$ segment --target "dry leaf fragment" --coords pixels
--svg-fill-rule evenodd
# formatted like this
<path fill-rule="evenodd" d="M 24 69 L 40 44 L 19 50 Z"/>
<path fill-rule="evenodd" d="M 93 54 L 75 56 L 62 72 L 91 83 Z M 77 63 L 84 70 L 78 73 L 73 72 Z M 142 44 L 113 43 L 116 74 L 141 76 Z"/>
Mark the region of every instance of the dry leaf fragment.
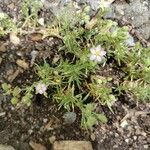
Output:
<path fill-rule="evenodd" d="M 11 32 L 10 35 L 10 42 L 11 42 L 15 45 L 19 45 L 20 43 L 20 41 L 19 36 L 18 38 L 15 32 Z"/>

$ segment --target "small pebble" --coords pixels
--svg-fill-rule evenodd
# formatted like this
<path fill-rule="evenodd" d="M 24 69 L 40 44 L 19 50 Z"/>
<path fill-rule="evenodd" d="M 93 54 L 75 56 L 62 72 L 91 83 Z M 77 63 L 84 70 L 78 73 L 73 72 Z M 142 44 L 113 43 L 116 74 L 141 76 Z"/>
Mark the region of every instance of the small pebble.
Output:
<path fill-rule="evenodd" d="M 6 49 L 5 45 L 0 43 L 1 44 L 0 47 L 0 52 L 4 52 L 2 53 L 6 52 L 7 49 Z"/>
<path fill-rule="evenodd" d="M 28 132 L 30 136 L 33 132 L 33 130 L 31 129 L 29 130 L 28 131 Z"/>
<path fill-rule="evenodd" d="M 143 149 L 148 149 L 150 147 L 147 145 L 142 146 L 145 148 Z"/>
<path fill-rule="evenodd" d="M 118 138 L 119 136 L 119 134 L 117 133 L 115 133 L 115 137 Z"/>
<path fill-rule="evenodd" d="M 114 145 L 113 148 L 116 148 L 114 149 L 118 148 L 118 145 Z"/>
<path fill-rule="evenodd" d="M 40 18 L 38 21 L 38 23 L 42 26 L 44 26 L 44 18 Z"/>
<path fill-rule="evenodd" d="M 129 123 L 125 120 L 119 125 L 123 128 L 125 128 L 128 124 Z"/>
<path fill-rule="evenodd" d="M 126 41 L 125 42 L 126 45 L 130 47 L 136 46 L 135 45 L 134 38 L 129 34 L 128 33 L 128 37 Z"/>
<path fill-rule="evenodd" d="M 2 58 L 0 56 L 0 65 L 2 62 Z"/>
<path fill-rule="evenodd" d="M 51 136 L 49 139 L 50 143 L 52 144 L 56 141 L 56 137 L 55 136 Z"/>
<path fill-rule="evenodd" d="M 129 139 L 125 139 L 125 142 L 128 143 L 129 143 Z"/>
<path fill-rule="evenodd" d="M 145 137 L 148 135 L 144 132 L 141 132 L 141 135 Z"/>
<path fill-rule="evenodd" d="M 16 54 L 21 57 L 23 56 L 23 53 L 21 51 L 17 51 Z"/>
<path fill-rule="evenodd" d="M 45 123 L 49 120 L 46 118 L 44 118 L 43 121 Z"/>
<path fill-rule="evenodd" d="M 3 116 L 5 116 L 6 112 L 2 112 L 1 114 L 0 112 L 0 117 Z"/>
<path fill-rule="evenodd" d="M 63 116 L 64 120 L 66 124 L 71 124 L 75 122 L 76 118 L 76 113 L 72 112 L 66 112 Z"/>
<path fill-rule="evenodd" d="M 10 41 L 15 45 L 19 45 L 20 44 L 20 40 L 18 36 L 17 38 L 17 34 L 13 32 L 11 33 L 10 34 Z"/>
<path fill-rule="evenodd" d="M 16 61 L 17 65 L 26 70 L 26 69 L 30 68 L 29 67 L 28 63 L 23 60 L 19 59 Z"/>
<path fill-rule="evenodd" d="M 137 136 L 133 136 L 133 139 L 136 140 L 137 140 Z"/>
<path fill-rule="evenodd" d="M 92 133 L 91 136 L 91 140 L 94 141 L 95 141 L 96 138 L 94 133 Z"/>

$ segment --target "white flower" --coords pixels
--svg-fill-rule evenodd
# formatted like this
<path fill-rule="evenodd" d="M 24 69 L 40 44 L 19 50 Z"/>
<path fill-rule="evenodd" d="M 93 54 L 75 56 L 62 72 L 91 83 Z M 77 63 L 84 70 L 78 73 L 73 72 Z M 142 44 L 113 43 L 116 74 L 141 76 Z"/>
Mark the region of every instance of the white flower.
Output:
<path fill-rule="evenodd" d="M 46 85 L 42 83 L 38 83 L 35 88 L 36 88 L 36 93 L 43 94 L 46 92 L 47 88 L 47 86 Z"/>
<path fill-rule="evenodd" d="M 98 47 L 94 47 L 90 49 L 91 54 L 90 55 L 90 60 L 98 62 L 101 62 L 106 54 L 106 50 L 105 52 L 103 48 L 102 49 L 100 45 L 96 46 Z"/>

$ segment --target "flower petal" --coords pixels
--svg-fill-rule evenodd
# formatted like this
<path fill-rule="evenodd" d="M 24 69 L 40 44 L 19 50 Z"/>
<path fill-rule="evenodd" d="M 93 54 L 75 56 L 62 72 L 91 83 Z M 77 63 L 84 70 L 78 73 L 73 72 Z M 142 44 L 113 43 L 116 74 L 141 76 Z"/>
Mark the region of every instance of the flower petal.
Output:
<path fill-rule="evenodd" d="M 90 52 L 93 54 L 95 54 L 95 48 L 90 48 Z"/>
<path fill-rule="evenodd" d="M 101 49 L 100 55 L 102 56 L 106 55 L 106 51 L 102 50 Z"/>
<path fill-rule="evenodd" d="M 96 48 L 96 50 L 100 51 L 101 49 L 101 45 L 98 45 Z"/>
<path fill-rule="evenodd" d="M 95 60 L 99 62 L 103 61 L 102 60 L 102 57 L 98 56 L 97 56 Z"/>
<path fill-rule="evenodd" d="M 43 94 L 44 93 L 42 89 L 41 88 L 38 92 L 39 94 Z"/>
<path fill-rule="evenodd" d="M 96 59 L 96 55 L 91 54 L 90 56 L 90 60 L 95 60 Z"/>

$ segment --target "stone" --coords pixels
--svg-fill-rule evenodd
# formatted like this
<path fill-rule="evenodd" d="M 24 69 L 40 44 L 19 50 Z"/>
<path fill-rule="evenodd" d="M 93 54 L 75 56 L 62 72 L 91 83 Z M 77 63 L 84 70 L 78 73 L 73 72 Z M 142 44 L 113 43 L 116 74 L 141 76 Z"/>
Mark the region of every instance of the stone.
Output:
<path fill-rule="evenodd" d="M 49 139 L 50 143 L 52 144 L 56 141 L 56 137 L 55 136 L 51 136 Z"/>
<path fill-rule="evenodd" d="M 0 144 L 0 150 L 16 150 L 11 146 L 9 146 Z"/>
<path fill-rule="evenodd" d="M 12 32 L 10 34 L 10 41 L 15 45 L 19 45 L 20 44 L 20 40 L 16 33 Z"/>
<path fill-rule="evenodd" d="M 2 53 L 6 52 L 7 49 L 6 48 L 5 44 L 0 43 L 0 52 L 4 52 Z"/>
<path fill-rule="evenodd" d="M 96 137 L 94 133 L 92 133 L 91 136 L 90 136 L 92 141 L 95 141 Z"/>
<path fill-rule="evenodd" d="M 125 139 L 125 142 L 128 143 L 129 143 L 129 139 Z"/>
<path fill-rule="evenodd" d="M 28 63 L 23 60 L 19 59 L 16 61 L 16 62 L 18 66 L 26 70 L 26 69 L 30 68 L 29 67 Z"/>
<path fill-rule="evenodd" d="M 8 9 L 9 7 L 12 11 L 13 10 L 15 6 L 14 3 L 12 3 L 8 5 Z"/>
<path fill-rule="evenodd" d="M 2 116 L 5 116 L 6 112 L 1 112 L 0 114 L 0 118 Z"/>
<path fill-rule="evenodd" d="M 126 41 L 125 39 L 125 43 L 128 47 L 132 47 L 135 46 L 134 38 L 129 34 L 128 33 L 128 37 Z"/>
<path fill-rule="evenodd" d="M 15 72 L 8 76 L 8 80 L 9 82 L 13 82 L 15 78 L 19 75 L 20 71 L 18 70 L 15 71 Z"/>
<path fill-rule="evenodd" d="M 148 149 L 150 147 L 147 145 L 142 146 L 145 148 L 143 149 Z"/>
<path fill-rule="evenodd" d="M 117 1 L 116 2 L 112 4 L 112 6 L 114 9 L 114 16 L 119 20 L 121 20 L 123 18 L 131 23 L 136 29 L 136 31 L 140 33 L 144 39 L 149 39 L 150 35 L 150 29 L 149 31 L 150 25 L 149 17 L 150 15 L 150 9 L 149 4 L 150 6 L 150 1 L 148 0 L 131 0 L 129 4 Z"/>
<path fill-rule="evenodd" d="M 68 112 L 64 114 L 63 117 L 66 124 L 71 124 L 75 122 L 76 118 L 76 113 L 72 112 Z"/>
<path fill-rule="evenodd" d="M 91 142 L 87 141 L 55 141 L 53 145 L 53 150 L 93 150 Z"/>
<path fill-rule="evenodd" d="M 36 143 L 32 141 L 30 141 L 29 144 L 31 146 L 33 150 L 47 150 L 45 146 L 40 144 L 41 143 Z"/>
<path fill-rule="evenodd" d="M 2 58 L 0 56 L 0 65 L 2 62 Z"/>
<path fill-rule="evenodd" d="M 124 128 L 128 126 L 128 122 L 125 120 L 121 122 L 120 126 L 123 128 Z"/>

